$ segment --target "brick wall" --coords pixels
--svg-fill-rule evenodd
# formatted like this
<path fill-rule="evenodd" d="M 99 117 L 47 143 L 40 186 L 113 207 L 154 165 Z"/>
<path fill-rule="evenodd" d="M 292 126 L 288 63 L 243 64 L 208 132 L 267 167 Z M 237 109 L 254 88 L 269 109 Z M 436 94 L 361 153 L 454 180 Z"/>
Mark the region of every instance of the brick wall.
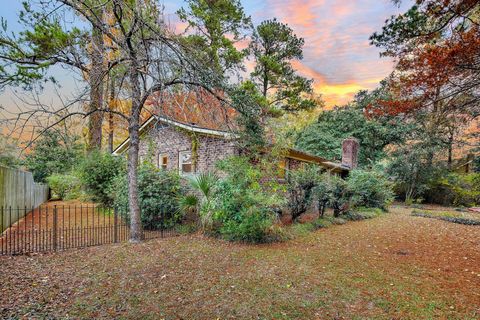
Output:
<path fill-rule="evenodd" d="M 215 167 L 215 163 L 219 160 L 224 159 L 230 156 L 238 154 L 238 150 L 234 141 L 211 136 L 201 135 L 200 134 L 199 138 L 197 167 L 199 172 L 213 170 Z"/>
<path fill-rule="evenodd" d="M 178 161 L 179 151 L 192 151 L 192 140 L 191 133 L 170 125 L 162 123 L 158 123 L 155 127 L 150 130 L 141 138 L 140 145 L 139 155 L 142 160 L 153 155 L 154 159 L 150 159 L 154 164 L 158 165 L 158 159 L 159 155 L 166 155 L 168 159 L 167 169 L 172 170 L 178 170 Z M 213 170 L 217 161 L 237 153 L 235 142 L 212 136 L 195 133 L 198 141 L 197 156 L 197 172 Z"/>

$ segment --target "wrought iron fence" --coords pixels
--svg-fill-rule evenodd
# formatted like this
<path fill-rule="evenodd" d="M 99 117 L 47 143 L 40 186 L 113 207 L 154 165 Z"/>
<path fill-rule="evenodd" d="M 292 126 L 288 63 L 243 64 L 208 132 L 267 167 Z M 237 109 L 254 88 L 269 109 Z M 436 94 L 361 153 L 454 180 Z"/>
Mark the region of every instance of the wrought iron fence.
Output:
<path fill-rule="evenodd" d="M 30 253 L 56 251 L 121 242 L 129 239 L 130 228 L 128 210 L 124 208 L 112 208 L 89 204 L 71 205 L 57 205 L 53 202 L 42 205 L 37 208 L 0 207 L 0 255 L 10 255 Z M 164 214 L 159 214 L 157 224 L 142 232 L 145 240 L 176 235 L 174 226 L 167 224 L 164 220 Z"/>

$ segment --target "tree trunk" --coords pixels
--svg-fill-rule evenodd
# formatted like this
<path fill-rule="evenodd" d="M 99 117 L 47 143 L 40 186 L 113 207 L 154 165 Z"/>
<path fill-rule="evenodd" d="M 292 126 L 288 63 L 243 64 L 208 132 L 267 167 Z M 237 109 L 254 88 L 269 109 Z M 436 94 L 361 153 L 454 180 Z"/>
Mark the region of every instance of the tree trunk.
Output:
<path fill-rule="evenodd" d="M 450 171 L 452 170 L 453 156 L 453 150 L 454 136 L 453 129 L 450 133 L 448 140 L 448 158 L 447 162 L 448 170 Z"/>
<path fill-rule="evenodd" d="M 109 152 L 112 153 L 113 151 L 114 125 L 114 116 L 112 112 L 111 111 L 108 115 L 108 144 Z M 110 82 L 110 89 L 109 106 L 109 110 L 110 110 L 114 109 L 115 97 L 115 79 L 112 75 Z"/>
<path fill-rule="evenodd" d="M 101 109 L 103 104 L 103 73 L 104 69 L 103 62 L 104 47 L 103 42 L 103 35 L 101 31 L 94 27 L 92 27 L 92 35 L 91 68 L 89 73 L 90 91 L 90 101 L 88 113 L 90 113 L 88 123 L 88 135 L 87 150 L 91 151 L 96 149 L 100 150 L 102 143 L 102 134 L 103 112 L 95 110 Z"/>
<path fill-rule="evenodd" d="M 137 243 L 142 241 L 143 237 L 143 233 L 141 221 L 141 213 L 139 205 L 138 196 L 137 171 L 138 165 L 139 143 L 140 111 L 141 113 L 141 90 L 139 80 L 139 74 L 137 68 L 136 61 L 132 59 L 130 70 L 131 92 L 132 105 L 131 114 L 129 122 L 129 131 L 130 145 L 128 155 L 128 170 L 129 195 L 130 223 L 130 242 Z"/>

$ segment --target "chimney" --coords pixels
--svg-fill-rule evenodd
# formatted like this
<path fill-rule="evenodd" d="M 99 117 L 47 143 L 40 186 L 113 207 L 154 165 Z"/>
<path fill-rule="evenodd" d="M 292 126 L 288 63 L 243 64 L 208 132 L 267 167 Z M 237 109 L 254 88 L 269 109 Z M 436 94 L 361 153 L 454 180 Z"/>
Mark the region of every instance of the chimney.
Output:
<path fill-rule="evenodd" d="M 342 165 L 349 167 L 350 169 L 354 169 L 357 168 L 358 162 L 359 141 L 355 138 L 351 137 L 346 139 L 345 139 L 342 144 Z"/>

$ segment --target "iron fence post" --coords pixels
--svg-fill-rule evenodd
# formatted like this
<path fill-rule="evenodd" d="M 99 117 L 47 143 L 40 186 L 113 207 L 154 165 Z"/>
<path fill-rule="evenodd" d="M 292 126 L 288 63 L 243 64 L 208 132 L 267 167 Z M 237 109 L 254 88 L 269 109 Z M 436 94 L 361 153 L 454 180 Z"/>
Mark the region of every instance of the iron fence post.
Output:
<path fill-rule="evenodd" d="M 53 214 L 53 250 L 56 251 L 57 251 L 57 207 L 55 204 Z"/>
<path fill-rule="evenodd" d="M 118 213 L 116 205 L 114 208 L 114 243 L 117 243 L 118 241 Z"/>

